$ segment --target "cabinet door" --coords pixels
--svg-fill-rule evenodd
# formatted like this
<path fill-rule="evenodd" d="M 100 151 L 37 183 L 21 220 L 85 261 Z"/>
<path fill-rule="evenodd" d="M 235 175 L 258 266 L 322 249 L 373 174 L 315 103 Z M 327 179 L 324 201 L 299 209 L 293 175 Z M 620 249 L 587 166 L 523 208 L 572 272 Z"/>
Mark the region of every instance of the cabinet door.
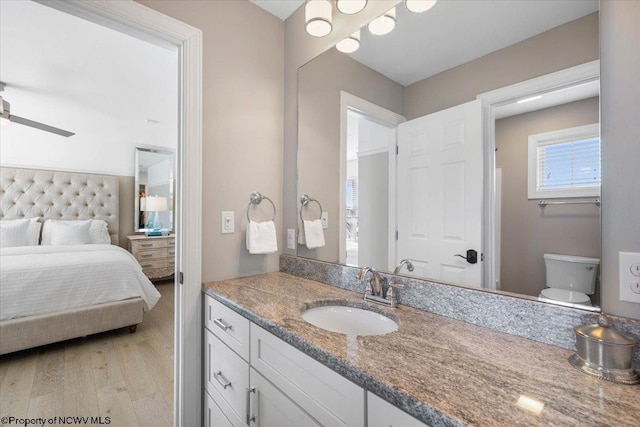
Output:
<path fill-rule="evenodd" d="M 226 417 L 210 396 L 208 392 L 204 392 L 205 397 L 204 422 L 204 427 L 233 427 L 233 426 Z"/>
<path fill-rule="evenodd" d="M 251 385 L 253 390 L 250 394 L 250 427 L 317 427 L 322 425 L 299 407 L 256 371 L 252 367 L 250 371 Z"/>
<path fill-rule="evenodd" d="M 368 391 L 367 394 L 368 427 L 429 427 L 425 424 L 384 400 Z"/>
<path fill-rule="evenodd" d="M 256 325 L 251 323 L 251 365 L 315 419 L 327 427 L 363 427 L 365 423 L 365 391 L 358 386 L 324 365 Z"/>

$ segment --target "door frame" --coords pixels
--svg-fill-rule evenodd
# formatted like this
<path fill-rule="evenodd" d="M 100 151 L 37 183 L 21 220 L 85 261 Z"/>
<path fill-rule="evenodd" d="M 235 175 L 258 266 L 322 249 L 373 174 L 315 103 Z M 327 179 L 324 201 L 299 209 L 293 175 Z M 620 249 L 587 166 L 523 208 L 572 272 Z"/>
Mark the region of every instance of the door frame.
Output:
<path fill-rule="evenodd" d="M 174 337 L 174 390 L 173 417 L 175 426 L 201 425 L 202 419 L 202 372 L 201 241 L 202 129 L 202 31 L 198 29 L 131 0 L 119 1 L 77 0 L 72 2 L 64 0 L 35 0 L 41 4 L 166 48 L 177 49 L 179 58 L 179 89 L 178 93 L 179 115 L 176 174 L 179 180 L 176 202 L 176 255 Z"/>
<path fill-rule="evenodd" d="M 496 229 L 498 225 L 496 221 L 495 164 L 495 152 L 496 148 L 495 135 L 495 108 L 513 102 L 517 100 L 600 79 L 600 60 L 595 60 L 589 62 L 504 87 L 477 95 L 476 99 L 483 100 L 484 164 L 483 190 L 484 196 L 483 219 L 483 252 L 484 256 L 483 269 L 483 288 L 497 290 L 498 288 L 496 281 L 496 260 L 499 255 L 497 248 L 499 242 L 496 242 Z"/>
<path fill-rule="evenodd" d="M 390 147 L 389 158 L 389 182 L 388 243 L 388 265 L 395 264 L 396 242 L 395 238 L 396 222 L 396 201 L 395 197 L 396 175 L 396 159 L 394 151 L 397 146 L 397 125 L 406 121 L 405 117 L 384 108 L 373 103 L 341 90 L 340 95 L 340 146 L 339 183 L 339 222 L 338 226 L 339 234 L 339 263 L 346 264 L 346 189 L 347 161 L 346 157 L 347 145 L 347 113 L 350 108 L 380 123 L 395 129 L 394 147 Z"/>

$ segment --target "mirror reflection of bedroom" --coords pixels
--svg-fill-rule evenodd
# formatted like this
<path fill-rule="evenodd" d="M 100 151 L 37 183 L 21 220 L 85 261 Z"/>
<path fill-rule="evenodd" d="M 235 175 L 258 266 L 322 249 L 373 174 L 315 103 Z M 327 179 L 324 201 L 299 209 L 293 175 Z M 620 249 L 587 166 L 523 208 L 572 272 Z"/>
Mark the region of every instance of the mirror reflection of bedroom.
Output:
<path fill-rule="evenodd" d="M 172 425 L 174 394 L 174 315 L 175 248 L 176 152 L 178 145 L 178 50 L 148 42 L 34 2 L 1 2 L 0 75 L 3 110 L 0 151 L 0 365 L 2 415 L 27 413 L 31 419 L 65 415 L 114 417 L 129 426 L 147 425 L 152 414 L 155 425 Z"/>

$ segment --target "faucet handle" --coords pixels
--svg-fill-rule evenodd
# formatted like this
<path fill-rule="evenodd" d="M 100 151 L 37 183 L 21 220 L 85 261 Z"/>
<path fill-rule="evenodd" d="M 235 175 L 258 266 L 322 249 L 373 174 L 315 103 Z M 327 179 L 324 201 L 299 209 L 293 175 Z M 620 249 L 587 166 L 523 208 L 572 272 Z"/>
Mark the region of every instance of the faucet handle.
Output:
<path fill-rule="evenodd" d="M 389 282 L 388 285 L 391 288 L 401 289 L 405 289 L 406 287 L 406 285 L 399 283 Z"/>

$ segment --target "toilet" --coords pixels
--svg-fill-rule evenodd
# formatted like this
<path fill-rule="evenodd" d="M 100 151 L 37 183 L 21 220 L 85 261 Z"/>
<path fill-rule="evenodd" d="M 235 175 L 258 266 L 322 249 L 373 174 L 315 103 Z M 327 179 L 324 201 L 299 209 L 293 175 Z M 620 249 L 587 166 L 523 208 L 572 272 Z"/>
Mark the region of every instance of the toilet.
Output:
<path fill-rule="evenodd" d="M 546 287 L 540 294 L 540 298 L 573 304 L 591 305 L 590 295 L 594 294 L 600 259 L 576 256 L 555 254 L 544 254 L 545 267 L 546 273 Z"/>

